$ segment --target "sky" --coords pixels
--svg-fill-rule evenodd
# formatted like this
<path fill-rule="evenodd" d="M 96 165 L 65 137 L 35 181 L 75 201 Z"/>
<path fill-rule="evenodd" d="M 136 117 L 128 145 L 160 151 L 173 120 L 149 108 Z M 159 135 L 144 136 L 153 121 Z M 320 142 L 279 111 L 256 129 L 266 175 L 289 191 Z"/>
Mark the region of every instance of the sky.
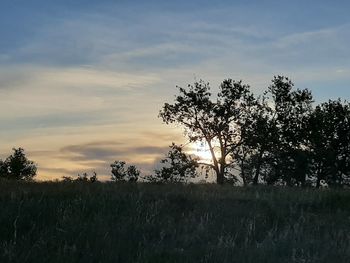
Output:
<path fill-rule="evenodd" d="M 291 78 L 298 89 L 309 88 L 313 93 L 316 103 L 340 97 L 350 99 L 350 19 L 348 15 L 350 5 L 349 1 L 262 1 L 199 1 L 181 0 L 175 1 L 49 0 L 0 0 L 0 159 L 10 155 L 13 147 L 23 147 L 29 158 L 38 163 L 38 180 L 49 180 L 80 173 L 96 171 L 100 178 L 109 178 L 110 170 L 109 164 L 116 160 L 122 160 L 140 167 L 145 174 L 151 173 L 172 142 L 182 143 L 186 142 L 180 127 L 166 126 L 157 116 L 163 104 L 172 101 L 177 92 L 176 86 L 184 86 L 200 79 L 210 82 L 214 91 L 223 79 L 230 78 L 249 84 L 257 95 L 266 89 L 274 75 L 282 74 Z"/>

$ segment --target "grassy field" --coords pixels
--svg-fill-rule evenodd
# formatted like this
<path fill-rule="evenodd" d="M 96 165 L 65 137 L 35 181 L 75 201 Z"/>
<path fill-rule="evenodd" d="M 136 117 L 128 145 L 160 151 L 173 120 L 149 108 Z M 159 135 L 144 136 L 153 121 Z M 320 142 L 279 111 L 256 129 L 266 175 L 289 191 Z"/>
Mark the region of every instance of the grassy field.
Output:
<path fill-rule="evenodd" d="M 229 186 L 205 185 L 104 184 L 100 183 L 26 183 L 0 182 L 0 262 L 180 262 L 350 262 L 350 191 L 316 190 L 259 187 L 241 188 Z"/>

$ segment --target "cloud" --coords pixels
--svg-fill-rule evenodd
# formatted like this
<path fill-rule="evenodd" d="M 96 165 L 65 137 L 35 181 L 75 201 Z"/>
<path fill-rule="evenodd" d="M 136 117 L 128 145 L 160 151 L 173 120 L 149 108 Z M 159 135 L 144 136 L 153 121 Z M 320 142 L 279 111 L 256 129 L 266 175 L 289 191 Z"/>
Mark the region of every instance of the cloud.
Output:
<path fill-rule="evenodd" d="M 55 173 L 60 174 L 64 173 L 68 175 L 80 173 L 87 171 L 95 171 L 105 179 L 109 179 L 110 169 L 110 164 L 117 160 L 122 160 L 127 162 L 127 165 L 135 165 L 139 168 L 141 168 L 143 174 L 148 174 L 152 173 L 158 162 L 169 149 L 167 146 L 155 146 L 151 145 L 141 146 L 133 146 L 123 143 L 107 141 L 95 141 L 89 143 L 70 145 L 61 148 L 57 157 L 62 161 L 72 164 L 73 169 L 65 169 L 63 170 L 47 168 L 42 169 L 41 173 Z"/>
<path fill-rule="evenodd" d="M 108 123 L 111 121 L 107 118 L 104 118 L 106 112 L 99 110 L 92 110 L 89 112 L 73 112 L 68 114 L 63 112 L 64 113 L 53 113 L 49 114 L 25 117 L 7 118 L 2 119 L 2 131 L 11 132 L 9 131 L 31 130 L 35 130 L 52 129 L 57 128 L 61 129 L 64 127 L 74 127 L 78 128 L 82 126 L 93 125 L 99 125 Z M 119 123 L 121 122 L 119 119 Z"/>
<path fill-rule="evenodd" d="M 29 8 L 35 15 L 35 23 L 28 22 L 24 27 L 26 32 L 21 32 L 23 22 L 17 12 L 8 16 L 8 23 L 18 23 L 14 32 L 5 31 L 3 38 L 16 39 L 15 43 L 0 47 L 0 92 L 1 146 L 8 150 L 15 144 L 33 151 L 33 155 L 40 165 L 41 176 L 59 176 L 63 173 L 95 169 L 107 176 L 110 162 L 118 158 L 136 163 L 150 171 L 172 141 L 183 143 L 182 128 L 162 125 L 161 120 L 157 118 L 158 112 L 164 102 L 170 102 L 178 91 L 176 85 L 184 86 L 200 78 L 210 82 L 214 92 L 224 78 L 242 79 L 258 94 L 269 85 L 274 74 L 289 75 L 299 88 L 311 88 L 320 99 L 330 94 L 335 97 L 350 95 L 347 85 L 350 79 L 349 24 L 341 24 L 336 16 L 329 25 L 320 18 L 306 16 L 316 8 L 293 14 L 271 4 L 231 4 L 224 2 L 218 5 L 181 2 L 181 4 L 157 3 L 150 8 L 148 4 L 110 4 L 72 5 L 70 10 L 60 4 L 51 6 L 52 16 L 40 16 L 34 7 Z M 30 20 L 30 13 L 24 8 L 26 19 Z M 299 11 L 300 7 L 294 6 L 294 11 Z"/>
<path fill-rule="evenodd" d="M 159 82 L 159 76 L 152 74 L 141 74 L 133 72 L 125 72 L 113 70 L 100 69 L 97 67 L 78 66 L 74 67 L 60 67 L 48 66 L 44 67 L 36 64 L 13 65 L 4 67 L 1 67 L 0 80 L 0 89 L 7 90 L 8 92 L 15 91 L 18 89 L 36 89 L 42 91 L 46 89 L 53 92 L 57 89 L 59 90 L 75 92 L 88 91 L 92 89 L 95 91 L 106 88 L 114 90 L 126 90 L 136 88 L 141 88 L 145 86 Z"/>
<path fill-rule="evenodd" d="M 151 74 L 142 74 L 105 71 L 98 69 L 75 67 L 77 68 L 57 68 L 33 66 L 13 66 L 0 70 L 0 94 L 1 98 L 0 109 L 0 117 L 2 121 L 2 132 L 24 129 L 40 129 L 45 128 L 89 125 L 93 124 L 98 125 L 117 122 L 122 123 L 133 118 L 138 118 L 138 113 L 147 112 L 150 105 L 146 103 L 141 110 L 138 106 L 146 99 L 149 92 L 147 88 L 159 82 L 159 78 Z"/>
<path fill-rule="evenodd" d="M 164 153 L 166 148 L 157 146 L 129 146 L 122 143 L 111 142 L 105 141 L 107 142 L 102 141 L 100 142 L 94 142 L 85 144 L 75 145 L 69 145 L 61 148 L 62 158 L 71 160 L 72 161 L 82 161 L 105 160 L 116 160 L 122 158 L 126 158 L 130 159 L 130 156 L 152 155 L 152 156 L 157 155 L 156 156 L 160 155 Z"/>
<path fill-rule="evenodd" d="M 45 167 L 41 167 L 40 170 L 40 174 L 66 174 L 67 176 L 73 174 L 75 174 L 75 170 L 73 170 L 62 168 L 55 168 Z M 40 178 L 44 179 L 48 179 L 52 176 L 43 176 Z"/>
<path fill-rule="evenodd" d="M 104 160 L 108 160 L 116 158 L 124 153 L 120 148 L 118 143 L 111 144 L 108 142 L 94 142 L 96 143 L 91 143 L 76 145 L 70 145 L 63 147 L 60 151 L 62 154 L 61 158 L 70 160 L 71 161 L 87 161 Z"/>

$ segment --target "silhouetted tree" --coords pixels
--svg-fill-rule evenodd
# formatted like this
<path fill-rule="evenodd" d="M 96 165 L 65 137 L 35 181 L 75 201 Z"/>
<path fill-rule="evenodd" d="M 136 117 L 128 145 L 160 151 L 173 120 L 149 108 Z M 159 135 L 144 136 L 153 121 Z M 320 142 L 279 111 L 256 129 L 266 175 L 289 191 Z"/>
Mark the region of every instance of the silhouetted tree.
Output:
<path fill-rule="evenodd" d="M 75 181 L 74 180 L 72 177 L 68 176 L 62 176 L 62 181 L 66 183 L 70 183 Z"/>
<path fill-rule="evenodd" d="M 14 153 L 8 157 L 7 157 L 5 161 L 1 161 L 0 164 L 0 176 L 8 179 L 23 180 L 32 180 L 33 178 L 36 174 L 37 168 L 33 161 L 28 160 L 24 152 L 24 149 L 20 148 L 16 149 L 17 148 L 13 148 Z"/>
<path fill-rule="evenodd" d="M 316 186 L 319 187 L 322 179 L 330 186 L 335 186 L 348 185 L 350 181 L 350 104 L 343 102 L 340 99 L 336 101 L 331 101 L 322 104 L 316 107 L 310 118 L 308 132 L 309 130 L 310 150 L 312 159 L 311 163 L 312 175 L 314 175 L 316 179 Z"/>
<path fill-rule="evenodd" d="M 222 184 L 230 166 L 230 154 L 235 151 L 241 143 L 241 127 L 247 124 L 247 117 L 249 120 L 249 109 L 256 104 L 256 100 L 250 90 L 249 86 L 244 84 L 240 81 L 237 82 L 230 79 L 223 81 L 216 99 L 211 98 L 210 88 L 209 84 L 202 81 L 194 83 L 194 85 L 188 85 L 187 89 L 179 87 L 180 95 L 176 96 L 174 104 L 165 104 L 160 112 L 160 116 L 166 124 L 172 123 L 179 124 L 184 127 L 185 133 L 191 142 L 196 141 L 205 141 L 207 144 L 212 157 L 212 164 L 206 164 L 214 170 L 216 174 L 217 183 Z"/>
<path fill-rule="evenodd" d="M 232 177 L 235 181 L 237 172 L 231 172 L 237 169 L 244 185 L 255 184 L 262 182 L 269 184 L 281 184 L 291 186 L 302 186 L 327 184 L 332 187 L 350 185 L 350 104 L 340 101 L 330 101 L 313 108 L 313 100 L 311 92 L 307 89 L 294 89 L 294 85 L 289 78 L 282 76 L 276 76 L 263 96 L 256 98 L 250 91 L 249 86 L 229 79 L 222 82 L 217 96 L 213 99 L 210 92 L 209 84 L 202 81 L 189 85 L 187 89 L 180 88 L 173 104 L 166 103 L 160 112 L 160 116 L 166 124 L 173 123 L 178 124 L 185 129 L 185 133 L 191 142 L 197 141 L 206 142 L 212 157 L 212 162 L 205 165 L 215 171 L 218 184 L 224 183 L 224 178 Z M 170 178 L 175 173 L 172 169 L 173 164 L 156 173 L 164 178 Z M 172 158 L 169 154 L 167 161 L 171 163 Z M 173 144 L 173 150 L 177 150 Z"/>
<path fill-rule="evenodd" d="M 125 165 L 126 163 L 123 161 L 115 161 L 114 163 L 110 165 L 112 169 L 111 168 L 112 178 L 110 178 L 114 181 L 123 181 L 136 182 L 138 179 L 140 175 L 140 171 L 135 167 L 137 166 L 132 165 L 126 168 Z"/>
<path fill-rule="evenodd" d="M 112 178 L 110 178 L 114 181 L 121 181 L 125 180 L 126 174 L 125 166 L 125 162 L 123 161 L 115 161 L 114 163 L 110 165 L 112 169 L 111 168 Z"/>
<path fill-rule="evenodd" d="M 93 183 L 98 181 L 97 174 L 94 170 L 93 175 L 90 176 L 89 180 L 92 184 Z"/>
<path fill-rule="evenodd" d="M 97 178 L 97 172 L 96 174 L 95 170 L 91 176 L 87 175 L 89 174 L 85 172 L 82 174 L 78 174 L 78 177 L 73 181 L 80 182 L 89 182 L 93 183 L 99 180 Z M 66 177 L 63 178 L 67 180 L 68 181 L 70 180 Z"/>
<path fill-rule="evenodd" d="M 139 175 L 140 177 L 140 171 L 135 167 L 137 166 L 132 165 L 128 167 L 126 172 L 129 182 L 134 182 L 138 181 Z"/>
<path fill-rule="evenodd" d="M 8 174 L 7 168 L 3 160 L 0 159 L 0 178 L 6 178 Z"/>
<path fill-rule="evenodd" d="M 82 174 L 78 174 L 77 179 L 76 177 L 75 181 L 80 182 L 88 182 L 88 175 L 86 172 Z"/>
<path fill-rule="evenodd" d="M 271 167 L 271 172 L 266 179 L 268 183 L 275 183 L 282 180 L 286 184 L 291 186 L 297 184 L 304 185 L 308 171 L 308 164 L 307 160 L 308 156 L 308 146 L 307 131 L 308 119 L 312 111 L 312 95 L 310 91 L 306 89 L 302 90 L 293 90 L 294 85 L 288 77 L 278 76 L 272 80 L 272 85 L 269 86 L 267 94 L 271 96 L 270 106 L 271 108 L 270 112 L 271 116 L 268 122 L 269 130 L 273 133 L 266 137 L 269 141 L 268 154 Z"/>
<path fill-rule="evenodd" d="M 170 147 L 170 151 L 167 153 L 165 158 L 160 161 L 164 166 L 160 169 L 155 171 L 158 181 L 169 182 L 179 182 L 183 181 L 188 178 L 195 178 L 197 175 L 196 170 L 199 166 L 198 159 L 190 156 L 183 151 L 183 146 L 172 143 Z"/>
<path fill-rule="evenodd" d="M 241 143 L 232 154 L 232 158 L 238 166 L 240 170 L 240 174 L 243 184 L 246 185 L 251 183 L 258 184 L 260 175 L 265 162 L 267 161 L 269 156 L 268 151 L 272 148 L 275 134 L 275 127 L 271 119 L 271 109 L 268 105 L 264 96 L 256 100 L 254 107 L 250 107 L 246 116 L 245 125 L 241 125 Z"/>

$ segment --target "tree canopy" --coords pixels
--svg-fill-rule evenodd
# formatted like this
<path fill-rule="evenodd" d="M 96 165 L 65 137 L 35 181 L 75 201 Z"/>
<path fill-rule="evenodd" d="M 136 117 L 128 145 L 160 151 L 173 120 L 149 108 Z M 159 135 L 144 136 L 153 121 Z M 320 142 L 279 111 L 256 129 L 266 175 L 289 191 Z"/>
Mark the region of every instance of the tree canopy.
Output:
<path fill-rule="evenodd" d="M 180 182 L 184 181 L 189 178 L 195 178 L 197 175 L 196 170 L 199 166 L 198 162 L 198 158 L 195 158 L 187 154 L 183 150 L 183 146 L 172 143 L 169 151 L 166 155 L 164 159 L 160 160 L 163 165 L 159 170 L 155 170 L 156 176 L 157 181 L 164 182 Z"/>
<path fill-rule="evenodd" d="M 110 165 L 111 169 L 112 177 L 111 176 L 112 181 L 118 182 L 119 181 L 124 181 L 135 182 L 139 179 L 140 173 L 136 166 L 132 165 L 126 167 L 126 162 L 118 160 L 119 161 L 116 161 Z"/>
<path fill-rule="evenodd" d="M 217 183 L 222 184 L 229 167 L 228 159 L 230 154 L 242 143 L 242 137 L 241 135 L 242 127 L 249 123 L 250 115 L 249 109 L 258 103 L 250 91 L 250 87 L 239 81 L 237 82 L 229 79 L 222 82 L 219 93 L 213 100 L 209 84 L 202 81 L 194 83 L 194 85 L 189 85 L 187 89 L 179 88 L 180 93 L 176 98 L 173 104 L 166 103 L 160 112 L 160 116 L 166 124 L 173 123 L 180 124 L 185 128 L 185 132 L 191 142 L 198 141 L 203 141 L 207 143 L 212 157 L 212 164 L 207 164 L 216 172 Z"/>
<path fill-rule="evenodd" d="M 5 161 L 0 160 L 0 177 L 9 179 L 20 180 L 31 180 L 36 176 L 37 168 L 33 161 L 27 159 L 23 148 L 13 148 L 14 153 L 5 159 Z"/>
<path fill-rule="evenodd" d="M 202 81 L 196 82 L 186 88 L 179 87 L 179 92 L 173 103 L 165 103 L 161 110 L 159 115 L 166 124 L 176 124 L 182 126 L 185 134 L 190 142 L 205 142 L 208 146 L 212 159 L 210 163 L 204 164 L 215 172 L 217 183 L 221 184 L 225 182 L 225 178 L 233 177 L 245 184 L 280 184 L 292 186 L 298 185 L 302 186 L 313 185 L 319 187 L 322 180 L 331 186 L 342 186 L 350 184 L 350 105 L 345 101 L 337 100 L 319 104 L 315 108 L 312 93 L 307 89 L 295 89 L 293 83 L 289 78 L 282 76 L 275 76 L 271 84 L 263 94 L 256 96 L 251 92 L 250 86 L 231 79 L 224 80 L 219 87 L 219 91 L 215 95 L 211 95 L 209 83 Z"/>

